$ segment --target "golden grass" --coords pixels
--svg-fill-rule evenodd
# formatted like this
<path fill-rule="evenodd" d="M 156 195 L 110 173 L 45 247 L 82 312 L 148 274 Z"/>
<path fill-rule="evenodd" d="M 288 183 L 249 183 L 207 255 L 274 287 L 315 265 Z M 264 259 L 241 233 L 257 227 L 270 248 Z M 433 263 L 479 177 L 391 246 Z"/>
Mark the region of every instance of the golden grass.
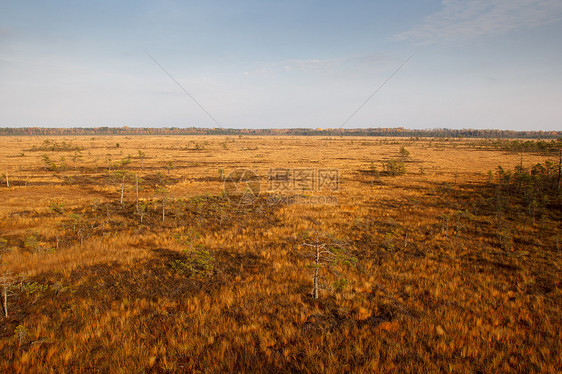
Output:
<path fill-rule="evenodd" d="M 368 138 L 175 136 L 100 137 L 49 137 L 84 148 L 75 170 L 71 152 L 30 151 L 47 138 L 27 137 L 0 137 L 0 167 L 8 171 L 11 187 L 0 186 L 0 248 L 2 273 L 9 272 L 23 280 L 12 287 L 8 304 L 10 315 L 0 326 L 0 371 L 11 372 L 189 372 L 194 371 L 217 372 L 396 372 L 444 371 L 463 372 L 556 372 L 562 367 L 561 298 L 560 278 L 562 237 L 559 212 L 545 212 L 533 218 L 522 208 L 495 209 L 494 189 L 488 185 L 486 173 L 499 165 L 509 170 L 521 162 L 520 155 L 473 149 L 470 140 Z M 311 299 L 311 271 L 302 233 L 318 229 L 344 243 L 359 266 L 342 266 L 339 270 L 349 283 L 341 290 L 323 291 L 317 301 Z M 302 200 L 294 204 L 271 204 L 266 175 L 274 168 L 339 169 L 341 185 L 338 191 L 290 191 Z M 224 197 L 222 176 L 240 167 L 251 169 L 261 176 L 262 196 L 249 205 L 238 205 Z M 132 162 L 124 169 L 141 177 L 139 196 L 146 207 L 142 224 L 135 206 L 136 193 L 134 179 L 127 179 L 123 205 L 119 204 L 121 185 L 108 167 L 131 154 Z M 404 176 L 376 178 L 368 171 L 373 162 L 381 171 L 381 161 L 398 158 L 401 145 L 410 151 Z M 185 251 L 190 248 L 207 250 L 212 261 L 208 270 L 190 273 L 190 266 L 201 270 L 201 259 Z M 337 204 L 306 204 L 308 197 L 334 196 Z M 42 157 L 46 153 L 58 166 L 66 162 L 66 169 L 46 170 Z M 160 185 L 167 187 L 166 218 L 162 223 Z M 525 154 L 522 161 L 526 167 L 545 160 L 544 156 Z M 184 234 L 192 244 L 175 240 L 176 234 Z M 146 152 L 143 168 L 137 151 Z"/>

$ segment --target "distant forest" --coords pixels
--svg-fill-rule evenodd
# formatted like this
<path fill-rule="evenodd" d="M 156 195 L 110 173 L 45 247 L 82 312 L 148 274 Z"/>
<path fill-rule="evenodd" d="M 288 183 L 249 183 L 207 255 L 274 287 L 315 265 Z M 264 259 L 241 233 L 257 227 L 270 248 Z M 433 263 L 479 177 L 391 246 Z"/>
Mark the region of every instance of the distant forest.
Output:
<path fill-rule="evenodd" d="M 280 129 L 244 129 L 180 127 L 156 128 L 140 128 L 125 126 L 121 127 L 95 127 L 57 128 L 30 127 L 14 128 L 0 128 L 0 136 L 52 135 L 231 135 L 260 135 L 264 136 L 271 135 L 306 136 L 377 136 L 400 137 L 424 137 L 447 138 L 501 138 L 524 139 L 553 139 L 562 138 L 562 131 L 523 131 L 501 130 L 467 129 L 458 130 L 454 129 L 434 129 L 418 130 L 406 129 L 401 127 L 393 128 L 333 129 L 312 129 L 302 128 Z"/>

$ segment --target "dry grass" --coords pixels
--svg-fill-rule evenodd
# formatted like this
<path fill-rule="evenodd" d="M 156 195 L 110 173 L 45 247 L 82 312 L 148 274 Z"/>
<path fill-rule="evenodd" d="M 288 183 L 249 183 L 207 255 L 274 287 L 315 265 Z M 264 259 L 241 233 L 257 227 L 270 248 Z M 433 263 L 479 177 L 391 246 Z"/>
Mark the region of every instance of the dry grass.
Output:
<path fill-rule="evenodd" d="M 473 149 L 470 140 L 363 138 L 163 136 L 111 137 L 49 137 L 83 148 L 75 170 L 72 151 L 32 151 L 47 138 L 0 137 L 0 167 L 9 171 L 10 187 L 0 185 L 0 271 L 19 276 L 8 299 L 9 317 L 0 326 L 0 371 L 9 372 L 167 372 L 203 371 L 208 372 L 396 372 L 444 371 L 465 372 L 557 372 L 562 367 L 561 258 L 562 235 L 560 211 L 544 210 L 532 218 L 527 209 L 509 200 L 500 208 L 496 189 L 487 182 L 487 170 L 511 169 L 522 161 L 517 154 Z M 223 195 L 225 175 L 235 168 L 250 168 L 262 177 L 275 168 L 339 169 L 339 191 L 290 191 L 302 201 L 292 204 L 271 201 L 266 178 L 261 179 L 262 195 L 250 204 L 239 204 Z M 358 262 L 340 266 L 333 276 L 347 279 L 347 287 L 321 292 L 319 300 L 311 299 L 312 273 L 306 247 L 302 246 L 304 233 L 318 229 L 342 243 Z M 381 171 L 381 161 L 399 157 L 400 145 L 410 150 L 404 176 L 372 175 L 372 163 Z M 121 181 L 112 174 L 129 154 L 132 162 L 123 169 L 140 177 L 142 215 L 137 211 L 135 183 L 129 177 L 124 190 L 124 204 L 120 204 Z M 337 204 L 305 204 L 309 197 L 337 197 Z M 523 164 L 530 165 L 544 161 L 544 156 L 525 154 Z M 165 221 L 161 214 L 161 187 L 167 188 Z M 42 158 L 45 153 L 56 164 L 56 170 L 49 170 Z M 138 150 L 146 154 L 142 168 Z"/>

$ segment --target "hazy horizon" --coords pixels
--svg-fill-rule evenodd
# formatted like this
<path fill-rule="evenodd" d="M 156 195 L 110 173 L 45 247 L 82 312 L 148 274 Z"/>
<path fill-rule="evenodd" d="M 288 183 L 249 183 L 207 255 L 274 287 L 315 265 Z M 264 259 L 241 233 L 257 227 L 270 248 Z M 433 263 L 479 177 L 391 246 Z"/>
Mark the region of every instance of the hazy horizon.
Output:
<path fill-rule="evenodd" d="M 485 129 L 546 131 L 561 130 L 562 106 L 558 103 L 562 97 L 562 47 L 557 39 L 562 32 L 562 4 L 558 1 L 460 0 L 384 2 L 288 1 L 281 3 L 244 0 L 234 4 L 223 1 L 182 3 L 178 1 L 116 3 L 103 0 L 95 3 L 62 1 L 55 3 L 24 1 L 0 4 L 0 127 L 125 127 L 326 128 L 350 128 L 403 127 L 409 129 Z"/>

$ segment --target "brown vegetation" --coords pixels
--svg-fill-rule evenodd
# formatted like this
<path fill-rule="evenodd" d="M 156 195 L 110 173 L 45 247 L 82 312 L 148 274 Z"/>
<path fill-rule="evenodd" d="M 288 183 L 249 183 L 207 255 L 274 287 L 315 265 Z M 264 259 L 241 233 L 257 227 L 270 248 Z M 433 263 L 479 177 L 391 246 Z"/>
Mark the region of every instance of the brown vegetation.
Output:
<path fill-rule="evenodd" d="M 476 139 L 403 139 L 347 137 L 103 136 L 104 137 L 0 137 L 0 165 L 4 174 L 0 186 L 0 269 L 3 312 L 0 327 L 0 372 L 187 372 L 194 371 L 217 372 L 397 372 L 443 371 L 466 372 L 557 372 L 562 366 L 561 214 L 558 154 L 524 153 L 485 147 Z M 270 178 L 271 170 L 338 170 L 338 189 L 307 189 L 305 172 L 281 197 L 269 187 L 283 182 L 283 178 Z M 224 191 L 228 173 L 239 168 L 251 169 L 260 177 L 259 190 L 248 199 L 234 198 Z"/>

